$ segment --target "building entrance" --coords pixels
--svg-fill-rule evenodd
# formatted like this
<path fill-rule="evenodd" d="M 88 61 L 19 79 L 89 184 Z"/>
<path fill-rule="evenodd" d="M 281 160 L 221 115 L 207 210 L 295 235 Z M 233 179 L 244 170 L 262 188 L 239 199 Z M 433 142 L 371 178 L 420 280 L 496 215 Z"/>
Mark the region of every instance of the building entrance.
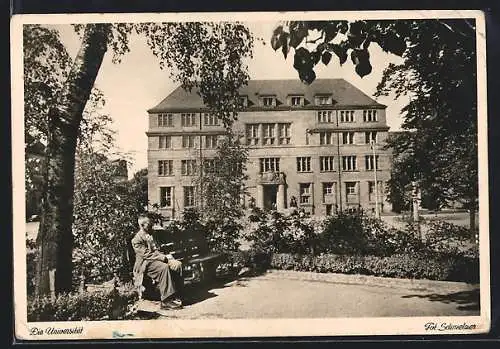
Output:
<path fill-rule="evenodd" d="M 276 209 L 277 195 L 277 185 L 271 184 L 273 185 L 263 185 L 263 202 L 264 210 L 267 210 Z"/>

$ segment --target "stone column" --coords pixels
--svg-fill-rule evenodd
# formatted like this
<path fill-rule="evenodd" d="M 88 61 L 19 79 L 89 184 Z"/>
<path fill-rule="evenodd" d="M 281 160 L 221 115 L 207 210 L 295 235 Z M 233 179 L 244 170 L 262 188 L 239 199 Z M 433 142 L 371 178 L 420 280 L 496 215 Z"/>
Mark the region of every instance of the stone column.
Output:
<path fill-rule="evenodd" d="M 277 194 L 276 207 L 278 212 L 280 212 L 284 211 L 285 207 L 285 185 L 283 184 L 279 184 L 278 187 Z"/>
<path fill-rule="evenodd" d="M 264 197 L 263 189 L 263 185 L 261 184 L 257 184 L 256 204 L 256 207 L 261 208 L 262 210 L 263 206 L 263 195 Z"/>

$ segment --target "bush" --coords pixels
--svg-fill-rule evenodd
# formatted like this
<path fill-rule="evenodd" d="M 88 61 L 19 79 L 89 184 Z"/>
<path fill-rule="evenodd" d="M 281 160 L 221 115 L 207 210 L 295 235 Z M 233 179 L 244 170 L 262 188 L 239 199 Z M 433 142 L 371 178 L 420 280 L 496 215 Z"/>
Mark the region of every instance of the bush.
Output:
<path fill-rule="evenodd" d="M 268 252 L 254 249 L 239 251 L 233 252 L 228 255 L 228 262 L 237 270 L 246 267 L 250 268 L 254 273 L 258 274 L 266 271 L 270 267 L 271 263 L 271 256 Z"/>
<path fill-rule="evenodd" d="M 86 292 L 76 293 L 62 294 L 53 299 L 49 296 L 36 298 L 32 297 L 28 298 L 28 321 L 78 321 L 101 320 L 122 320 L 132 317 L 131 307 L 138 299 L 136 290 L 129 286 L 124 286 L 120 288 L 107 291 Z"/>
<path fill-rule="evenodd" d="M 28 296 L 34 294 L 35 289 L 36 275 L 36 270 L 37 256 L 38 254 L 36 248 L 36 243 L 34 239 L 26 239 L 26 270 L 27 292 Z"/>
<path fill-rule="evenodd" d="M 314 254 L 320 245 L 319 228 L 319 224 L 311 218 L 303 218 L 296 214 L 288 215 L 284 215 L 278 212 L 274 211 L 266 213 L 255 207 L 249 217 L 250 229 L 245 236 L 246 240 L 251 241 L 254 249 L 270 253 L 274 252 L 295 253 L 305 253 Z"/>
<path fill-rule="evenodd" d="M 275 269 L 318 272 L 327 273 L 360 274 L 399 278 L 422 279 L 449 281 L 478 282 L 479 278 L 479 259 L 460 256 L 421 253 L 413 253 L 411 254 L 396 254 L 388 257 L 374 256 L 324 254 L 317 256 L 290 254 L 273 254 L 271 260 L 270 267 Z"/>
<path fill-rule="evenodd" d="M 429 250 L 438 251 L 449 254 L 461 255 L 474 257 L 478 257 L 478 247 L 468 228 L 439 220 L 434 220 L 425 224 L 426 232 L 424 236 L 426 246 Z"/>

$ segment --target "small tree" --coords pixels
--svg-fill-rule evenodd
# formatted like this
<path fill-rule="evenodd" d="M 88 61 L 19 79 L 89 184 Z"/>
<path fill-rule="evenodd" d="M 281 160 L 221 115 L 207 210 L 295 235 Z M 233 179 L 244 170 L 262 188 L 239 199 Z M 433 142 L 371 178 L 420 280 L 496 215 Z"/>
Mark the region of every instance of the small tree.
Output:
<path fill-rule="evenodd" d="M 129 183 L 131 194 L 134 198 L 136 203 L 136 207 L 139 212 L 143 212 L 147 209 L 148 205 L 148 172 L 147 168 L 143 168 L 135 173 Z"/>
<path fill-rule="evenodd" d="M 219 251 L 229 251 L 238 249 L 240 234 L 242 228 L 240 220 L 244 213 L 242 199 L 245 194 L 246 164 L 248 157 L 248 150 L 241 145 L 239 139 L 229 131 L 219 143 L 215 157 L 211 159 L 205 159 L 198 178 L 198 185 L 200 192 L 203 218 L 210 232 L 211 249 Z"/>

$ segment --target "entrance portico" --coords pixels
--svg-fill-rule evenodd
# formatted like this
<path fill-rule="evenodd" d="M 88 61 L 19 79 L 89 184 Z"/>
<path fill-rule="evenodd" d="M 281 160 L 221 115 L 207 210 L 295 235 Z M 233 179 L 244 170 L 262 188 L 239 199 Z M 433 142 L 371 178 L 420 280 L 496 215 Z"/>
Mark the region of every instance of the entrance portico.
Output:
<path fill-rule="evenodd" d="M 278 211 L 283 211 L 286 207 L 286 181 L 284 173 L 280 172 L 268 172 L 260 175 L 257 184 L 257 191 L 256 206 L 265 210 L 275 209 Z"/>

